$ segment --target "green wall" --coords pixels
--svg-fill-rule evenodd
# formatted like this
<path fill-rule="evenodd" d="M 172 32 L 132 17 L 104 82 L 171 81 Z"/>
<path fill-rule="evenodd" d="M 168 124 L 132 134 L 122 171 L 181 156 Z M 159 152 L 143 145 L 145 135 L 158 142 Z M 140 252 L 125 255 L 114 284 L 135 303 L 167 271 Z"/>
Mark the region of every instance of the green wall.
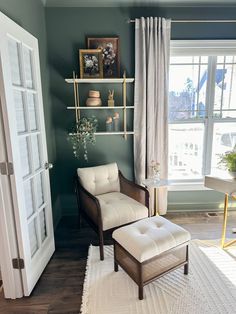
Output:
<path fill-rule="evenodd" d="M 41 72 L 44 107 L 48 151 L 49 161 L 55 164 L 55 168 L 51 172 L 51 182 L 52 200 L 54 223 L 55 225 L 59 221 L 61 214 L 56 182 L 56 149 L 54 128 L 52 122 L 52 117 L 51 98 L 49 88 L 49 76 L 47 52 L 47 39 L 45 17 L 45 8 L 44 8 L 41 0 L 0 0 L 0 10 L 6 15 L 25 29 L 37 38 L 39 42 L 39 48 Z"/>
<path fill-rule="evenodd" d="M 126 8 L 119 7 L 117 8 L 46 8 L 46 20 L 48 40 L 48 51 L 50 67 L 50 77 L 53 117 L 53 122 L 55 127 L 57 154 L 57 186 L 59 190 L 64 214 L 76 213 L 76 206 L 73 194 L 73 177 L 76 172 L 76 168 L 85 165 L 90 166 L 114 161 L 118 162 L 119 167 L 127 177 L 133 178 L 133 141 L 131 136 L 126 142 L 120 136 L 104 137 L 97 137 L 97 142 L 95 146 L 89 149 L 89 161 L 87 165 L 83 160 L 74 159 L 71 148 L 66 139 L 67 132 L 74 120 L 74 112 L 66 110 L 66 106 L 73 106 L 73 87 L 65 83 L 64 78 L 71 77 L 73 69 L 78 72 L 78 50 L 85 47 L 85 36 L 103 36 L 116 35 L 120 36 L 121 50 L 121 69 L 127 69 L 127 76 L 134 76 L 134 24 L 127 24 L 126 19 L 144 16 L 163 16 L 175 19 L 235 19 L 236 9 L 228 7 L 210 8 L 211 7 L 199 8 L 144 7 Z M 172 24 L 172 39 L 236 39 L 236 24 Z M 209 209 L 218 207 L 222 199 L 222 195 L 212 191 L 195 191 L 191 192 L 169 192 L 169 209 Z M 82 93 L 84 98 L 87 90 L 82 89 Z M 103 90 L 103 96 L 105 99 L 107 91 Z M 132 125 L 132 116 L 128 120 Z M 119 97 L 117 92 L 117 102 Z"/>
<path fill-rule="evenodd" d="M 83 160 L 74 159 L 71 148 L 67 140 L 67 132 L 74 120 L 74 112 L 66 110 L 66 106 L 73 105 L 73 88 L 64 82 L 64 77 L 71 77 L 72 71 L 79 71 L 78 60 L 78 50 L 85 47 L 85 36 L 107 36 L 116 35 L 120 36 L 121 50 L 121 72 L 126 68 L 127 76 L 134 76 L 134 25 L 125 23 L 127 19 L 143 16 L 164 16 L 176 19 L 202 19 L 206 18 L 213 19 L 235 19 L 236 7 L 216 8 L 203 8 L 139 7 L 131 8 L 127 7 L 107 8 L 44 8 L 40 0 L 0 0 L 0 10 L 39 39 L 39 43 L 43 96 L 49 160 L 54 163 L 54 167 L 50 174 L 51 182 L 53 212 L 55 224 L 60 220 L 62 206 L 63 214 L 76 213 L 76 205 L 73 190 L 73 178 L 77 167 L 89 166 L 117 161 L 120 168 L 127 177 L 133 178 L 133 138 L 129 136 L 127 142 L 120 136 L 102 137 L 97 137 L 97 142 L 95 146 L 89 148 L 89 161 L 87 165 Z M 172 24 L 172 39 L 236 39 L 236 24 Z M 169 210 L 205 209 L 203 208 L 214 209 L 222 205 L 222 195 L 211 191 L 195 191 L 191 192 L 169 192 Z M 101 89 L 103 99 L 107 99 L 107 90 L 113 86 L 92 86 Z M 117 88 L 115 96 L 116 105 L 120 102 L 121 90 Z M 81 89 L 82 100 L 86 98 L 89 87 Z M 128 92 L 128 101 L 132 102 L 133 93 L 130 86 Z M 128 123 L 132 130 L 132 113 L 128 117 Z M 100 125 L 105 123 L 102 116 Z M 110 112 L 103 112 L 106 117 Z"/>

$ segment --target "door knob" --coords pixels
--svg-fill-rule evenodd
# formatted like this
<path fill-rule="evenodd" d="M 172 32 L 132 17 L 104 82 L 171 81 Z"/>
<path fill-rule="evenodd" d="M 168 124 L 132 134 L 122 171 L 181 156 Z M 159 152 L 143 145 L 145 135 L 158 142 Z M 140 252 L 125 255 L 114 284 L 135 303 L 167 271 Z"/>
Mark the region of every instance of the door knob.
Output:
<path fill-rule="evenodd" d="M 53 164 L 48 162 L 46 162 L 44 166 L 46 170 L 51 169 L 53 168 Z"/>

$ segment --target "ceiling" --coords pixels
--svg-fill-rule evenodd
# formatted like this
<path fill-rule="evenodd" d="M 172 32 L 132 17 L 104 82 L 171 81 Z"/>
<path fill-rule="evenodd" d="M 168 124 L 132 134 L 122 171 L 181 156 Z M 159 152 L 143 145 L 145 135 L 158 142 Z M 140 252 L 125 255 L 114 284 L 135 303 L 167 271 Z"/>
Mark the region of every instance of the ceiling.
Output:
<path fill-rule="evenodd" d="M 236 6 L 236 0 L 41 0 L 47 7 L 106 7 L 129 6 L 156 5 L 165 6 L 224 6 L 228 5 Z"/>

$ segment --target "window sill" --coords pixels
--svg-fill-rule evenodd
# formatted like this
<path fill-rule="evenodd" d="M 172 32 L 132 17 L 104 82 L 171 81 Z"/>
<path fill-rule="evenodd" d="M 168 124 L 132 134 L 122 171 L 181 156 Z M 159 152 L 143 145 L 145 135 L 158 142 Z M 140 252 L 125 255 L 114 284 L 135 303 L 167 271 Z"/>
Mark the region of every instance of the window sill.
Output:
<path fill-rule="evenodd" d="M 174 192 L 179 191 L 205 191 L 212 190 L 206 187 L 205 187 L 203 182 L 196 182 L 198 183 L 188 182 L 190 183 L 184 182 L 186 183 L 172 183 L 172 184 L 168 186 L 168 191 Z"/>

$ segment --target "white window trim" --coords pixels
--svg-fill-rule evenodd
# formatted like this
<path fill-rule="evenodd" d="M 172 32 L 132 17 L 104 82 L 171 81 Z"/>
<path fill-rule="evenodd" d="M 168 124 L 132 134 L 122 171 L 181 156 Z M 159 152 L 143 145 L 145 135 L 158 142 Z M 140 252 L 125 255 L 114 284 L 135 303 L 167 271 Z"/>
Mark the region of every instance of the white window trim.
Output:
<path fill-rule="evenodd" d="M 170 56 L 189 56 L 193 55 L 204 56 L 209 55 L 213 56 L 224 55 L 236 55 L 236 40 L 171 40 L 170 47 Z M 204 146 L 205 148 L 203 157 L 205 161 L 203 166 L 204 168 L 204 172 L 210 172 L 211 162 L 212 144 L 212 140 L 213 124 L 217 119 L 212 117 L 208 116 L 202 120 L 205 124 L 205 131 Z M 196 182 L 194 180 L 190 180 L 182 181 L 181 180 L 172 184 L 168 188 L 169 191 L 202 191 L 211 190 L 204 186 L 203 180 Z M 208 112 L 212 110 L 213 102 L 212 95 L 214 95 L 214 84 L 211 82 L 214 81 L 214 75 L 213 64 L 209 64 L 210 68 L 209 74 L 211 77 L 208 81 L 210 85 L 207 89 L 208 93 L 206 97 L 207 108 Z M 196 122 L 197 123 L 201 122 L 200 118 L 199 121 L 186 120 L 182 121 L 175 121 L 169 123 L 178 123 L 182 124 L 191 122 L 192 123 Z M 218 119 L 222 123 L 227 122 L 234 122 L 236 119 L 234 118 L 226 118 L 223 120 Z M 211 132 L 211 138 L 209 135 Z"/>
<path fill-rule="evenodd" d="M 187 56 L 195 54 L 199 56 L 208 55 L 214 56 L 221 55 L 236 55 L 236 40 L 171 40 L 170 47 L 170 55 L 173 56 Z"/>

